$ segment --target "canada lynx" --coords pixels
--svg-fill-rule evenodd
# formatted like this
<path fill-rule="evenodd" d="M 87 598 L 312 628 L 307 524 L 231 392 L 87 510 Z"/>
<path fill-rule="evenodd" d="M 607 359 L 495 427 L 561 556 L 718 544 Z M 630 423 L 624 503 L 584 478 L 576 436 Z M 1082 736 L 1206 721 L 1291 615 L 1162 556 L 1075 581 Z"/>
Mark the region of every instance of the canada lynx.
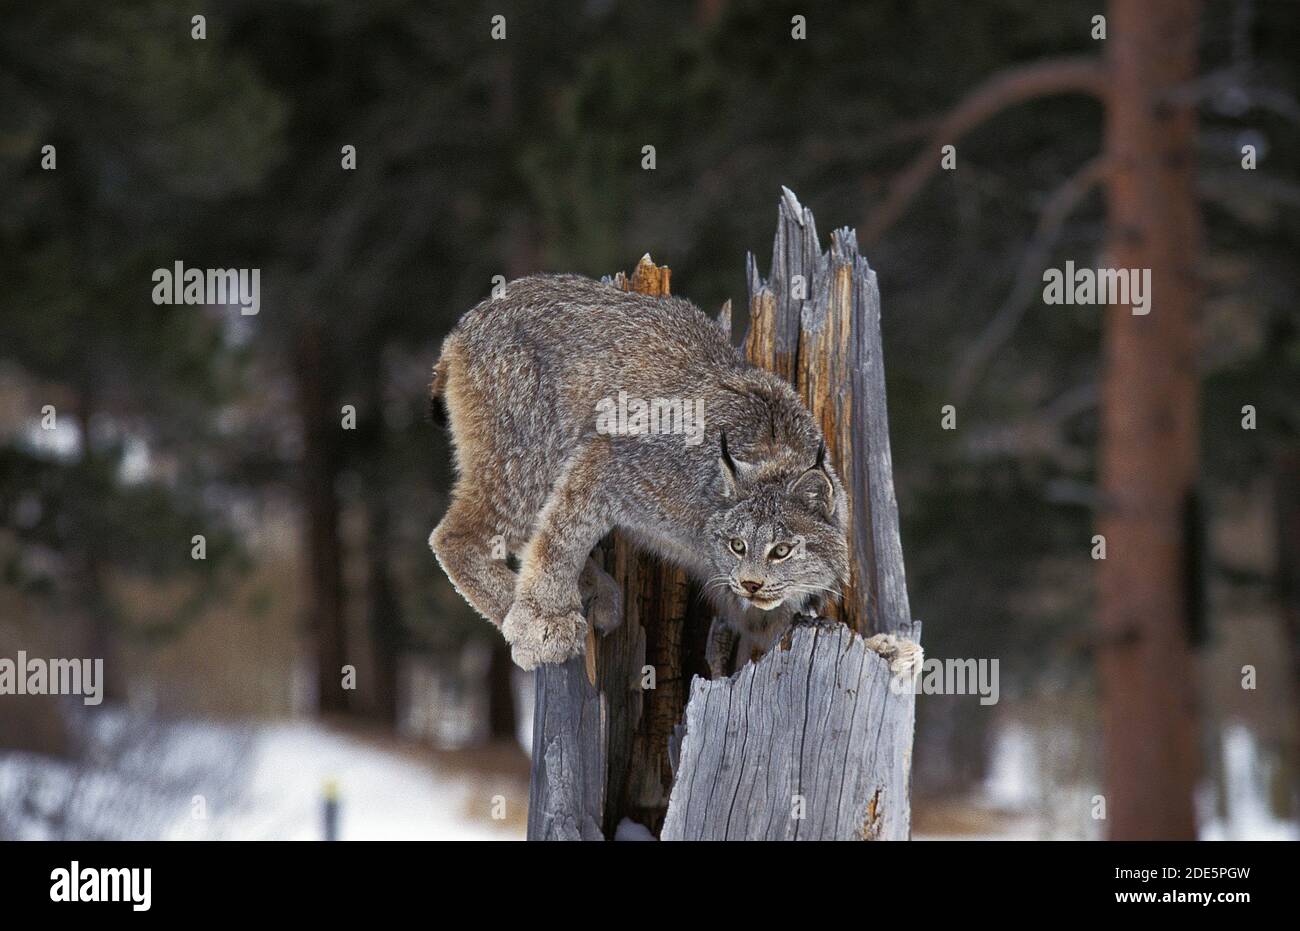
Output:
<path fill-rule="evenodd" d="M 618 588 L 588 554 L 612 528 L 697 578 L 718 614 L 709 637 L 708 660 L 716 676 L 724 670 L 736 641 L 765 652 L 798 613 L 808 613 L 837 593 L 848 572 L 845 496 L 813 419 L 786 382 L 745 362 L 713 322 L 684 298 L 651 298 L 573 275 L 523 277 L 469 311 L 445 341 L 433 374 L 433 395 L 444 399 L 454 442 L 457 478 L 448 511 L 430 536 L 430 545 L 453 584 L 473 607 L 501 628 L 517 664 L 526 669 L 567 660 L 583 651 L 586 634 L 584 604 L 598 630 L 621 620 Z M 503 558 L 507 552 L 519 556 L 518 574 Z"/>

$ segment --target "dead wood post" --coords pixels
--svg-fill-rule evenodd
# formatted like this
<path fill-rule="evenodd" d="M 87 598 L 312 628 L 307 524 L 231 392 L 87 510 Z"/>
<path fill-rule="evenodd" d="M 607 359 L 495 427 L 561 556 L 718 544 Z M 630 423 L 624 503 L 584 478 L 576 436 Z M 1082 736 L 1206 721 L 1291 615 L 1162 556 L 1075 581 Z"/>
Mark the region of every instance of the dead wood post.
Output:
<path fill-rule="evenodd" d="M 668 742 L 686 704 L 690 660 L 685 631 L 706 623 L 685 574 L 637 553 L 617 532 L 600 544 L 598 557 L 623 590 L 624 620 L 620 628 L 601 639 L 589 632 L 586 655 L 561 666 L 543 666 L 537 671 L 528 837 L 532 839 L 610 839 L 625 816 L 658 832 L 663 822 L 672 781 Z M 655 296 L 670 294 L 670 269 L 656 266 L 647 254 L 628 278 L 621 271 L 611 281 L 612 286 Z"/>
<path fill-rule="evenodd" d="M 687 705 L 686 677 L 699 667 L 691 646 L 707 623 L 685 577 L 635 553 L 616 535 L 601 547 L 606 566 L 624 587 L 625 619 L 622 628 L 600 641 L 589 640 L 587 657 L 537 671 L 529 839 L 596 839 L 610 836 L 625 816 L 668 838 L 907 838 L 910 834 L 910 781 L 914 696 L 891 689 L 889 666 L 862 638 L 882 631 L 919 641 L 908 607 L 890 456 L 877 283 L 850 229 L 835 230 L 830 252 L 822 253 L 812 216 L 787 189 L 781 201 L 770 279 L 762 281 L 752 254 L 748 259 L 750 325 L 744 350 L 754 364 L 776 371 L 792 383 L 817 417 L 850 497 L 852 574 L 844 599 L 824 625 L 793 629 L 777 650 L 726 680 L 693 679 Z M 668 294 L 668 269 L 657 269 L 646 257 L 628 282 L 621 274 L 613 284 L 652 294 Z"/>

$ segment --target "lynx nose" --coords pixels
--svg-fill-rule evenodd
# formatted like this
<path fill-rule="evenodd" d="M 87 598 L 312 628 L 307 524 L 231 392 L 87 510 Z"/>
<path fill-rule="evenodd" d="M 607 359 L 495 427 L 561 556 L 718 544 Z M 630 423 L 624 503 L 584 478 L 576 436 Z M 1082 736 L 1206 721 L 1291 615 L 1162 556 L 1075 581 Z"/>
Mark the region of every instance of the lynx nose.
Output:
<path fill-rule="evenodd" d="M 740 584 L 745 590 L 751 594 L 755 593 L 762 588 L 763 584 L 761 581 L 742 580 Z"/>

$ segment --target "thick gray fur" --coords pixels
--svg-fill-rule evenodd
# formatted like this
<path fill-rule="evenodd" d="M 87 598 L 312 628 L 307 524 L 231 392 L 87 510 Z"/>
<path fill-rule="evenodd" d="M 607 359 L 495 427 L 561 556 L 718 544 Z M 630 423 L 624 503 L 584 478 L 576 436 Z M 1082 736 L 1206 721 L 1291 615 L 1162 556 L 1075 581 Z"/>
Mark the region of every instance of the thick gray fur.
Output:
<path fill-rule="evenodd" d="M 501 628 L 520 667 L 563 662 L 583 651 L 586 635 L 583 600 L 598 627 L 617 623 L 621 614 L 616 586 L 587 556 L 608 531 L 618 527 L 644 549 L 682 567 L 700 581 L 719 614 L 710 639 L 710 664 L 721 673 L 735 643 L 762 653 L 798 614 L 813 614 L 823 598 L 834 596 L 848 573 L 845 496 L 812 417 L 787 382 L 748 364 L 725 339 L 716 323 L 685 299 L 646 297 L 578 276 L 550 275 L 518 279 L 468 312 L 445 341 L 434 371 L 433 393 L 445 400 L 455 449 L 457 479 L 448 511 L 429 541 L 448 576 L 471 605 Z M 631 398 L 703 402 L 703 441 L 675 432 L 622 435 L 597 432 L 599 405 L 623 391 Z M 503 552 L 518 554 L 520 572 L 510 570 Z"/>

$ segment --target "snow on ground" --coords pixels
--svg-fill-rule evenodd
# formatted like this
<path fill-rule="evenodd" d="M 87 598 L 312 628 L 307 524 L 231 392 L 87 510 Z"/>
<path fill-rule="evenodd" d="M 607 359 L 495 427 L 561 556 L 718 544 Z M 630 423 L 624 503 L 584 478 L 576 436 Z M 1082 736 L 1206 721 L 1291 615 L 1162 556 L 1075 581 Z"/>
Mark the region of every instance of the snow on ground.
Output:
<path fill-rule="evenodd" d="M 475 756 L 472 767 L 447 768 L 418 743 L 369 739 L 306 720 L 231 726 L 205 721 L 163 723 L 102 712 L 95 715 L 85 754 L 77 763 L 17 752 L 0 752 L 0 837 L 18 839 L 322 839 L 325 798 L 332 791 L 338 799 L 338 835 L 341 840 L 484 840 L 523 839 L 528 789 L 521 774 L 502 775 Z M 1041 771 L 1043 750 L 1029 733 L 1012 729 L 996 746 L 989 780 L 974 798 L 918 805 L 916 839 L 949 837 L 1021 839 L 1102 835 L 1101 825 L 1088 819 L 1098 788 L 1085 782 L 1046 789 L 1025 775 Z M 1255 737 L 1243 727 L 1228 727 L 1222 739 L 1226 789 L 1219 798 L 1207 784 L 1200 797 L 1202 839 L 1297 839 L 1297 825 L 1277 819 L 1268 809 L 1268 787 L 1275 776 Z M 619 839 L 644 839 L 649 832 L 627 821 L 619 827 Z"/>
<path fill-rule="evenodd" d="M 339 840 L 506 840 L 521 836 L 519 831 L 490 818 L 493 796 L 502 796 L 507 813 L 511 805 L 526 805 L 526 799 L 507 787 L 486 787 L 390 752 L 311 723 L 292 723 L 263 728 L 257 735 L 256 756 L 247 793 L 250 810 L 234 814 L 234 823 L 223 826 L 228 837 L 276 837 L 287 840 L 320 840 L 325 784 L 337 786 L 339 805 Z M 176 836 L 184 836 L 194 822 L 182 825 Z"/>
<path fill-rule="evenodd" d="M 452 774 L 307 721 L 266 726 L 256 734 L 255 757 L 246 796 L 246 811 L 236 812 L 231 823 L 218 823 L 226 837 L 272 837 L 294 840 L 320 839 L 323 831 L 323 800 L 327 783 L 335 786 L 339 803 L 339 840 L 494 840 L 522 838 L 518 817 L 496 822 L 491 818 L 494 795 L 499 807 L 526 806 L 526 797 L 515 786 L 493 786 L 476 779 Z M 178 825 L 175 836 L 183 837 L 197 822 Z"/>
<path fill-rule="evenodd" d="M 234 727 L 207 722 L 149 726 L 149 737 L 124 748 L 97 748 L 78 763 L 19 753 L 0 753 L 0 834 L 23 839 L 322 839 L 324 828 L 324 799 L 329 785 L 338 799 L 339 840 L 490 840 L 523 839 L 527 789 L 516 777 L 443 769 L 400 745 L 390 747 L 304 721 Z"/>
<path fill-rule="evenodd" d="M 1051 758 L 1052 745 L 1023 725 L 1013 721 L 1003 725 L 996 735 L 988 778 L 972 797 L 942 801 L 914 802 L 915 839 L 1102 839 L 1105 835 L 1105 821 L 1093 818 L 1103 787 L 1070 774 L 1058 775 L 1053 782 L 1049 773 L 1062 773 L 1063 767 Z M 1300 840 L 1300 824 L 1279 818 L 1270 809 L 1270 785 L 1277 776 L 1275 759 L 1263 749 L 1257 737 L 1245 726 L 1230 723 L 1222 733 L 1223 787 L 1205 780 L 1196 796 L 1200 840 Z"/>
<path fill-rule="evenodd" d="M 1268 757 L 1262 750 L 1258 740 L 1248 728 L 1234 724 L 1225 728 L 1222 737 L 1222 755 L 1225 778 L 1224 798 L 1217 801 L 1211 787 L 1204 787 L 1198 796 L 1201 840 L 1300 840 L 1300 825 L 1279 819 L 1270 811 L 1268 803 L 1270 786 L 1275 774 L 1271 772 Z"/>

